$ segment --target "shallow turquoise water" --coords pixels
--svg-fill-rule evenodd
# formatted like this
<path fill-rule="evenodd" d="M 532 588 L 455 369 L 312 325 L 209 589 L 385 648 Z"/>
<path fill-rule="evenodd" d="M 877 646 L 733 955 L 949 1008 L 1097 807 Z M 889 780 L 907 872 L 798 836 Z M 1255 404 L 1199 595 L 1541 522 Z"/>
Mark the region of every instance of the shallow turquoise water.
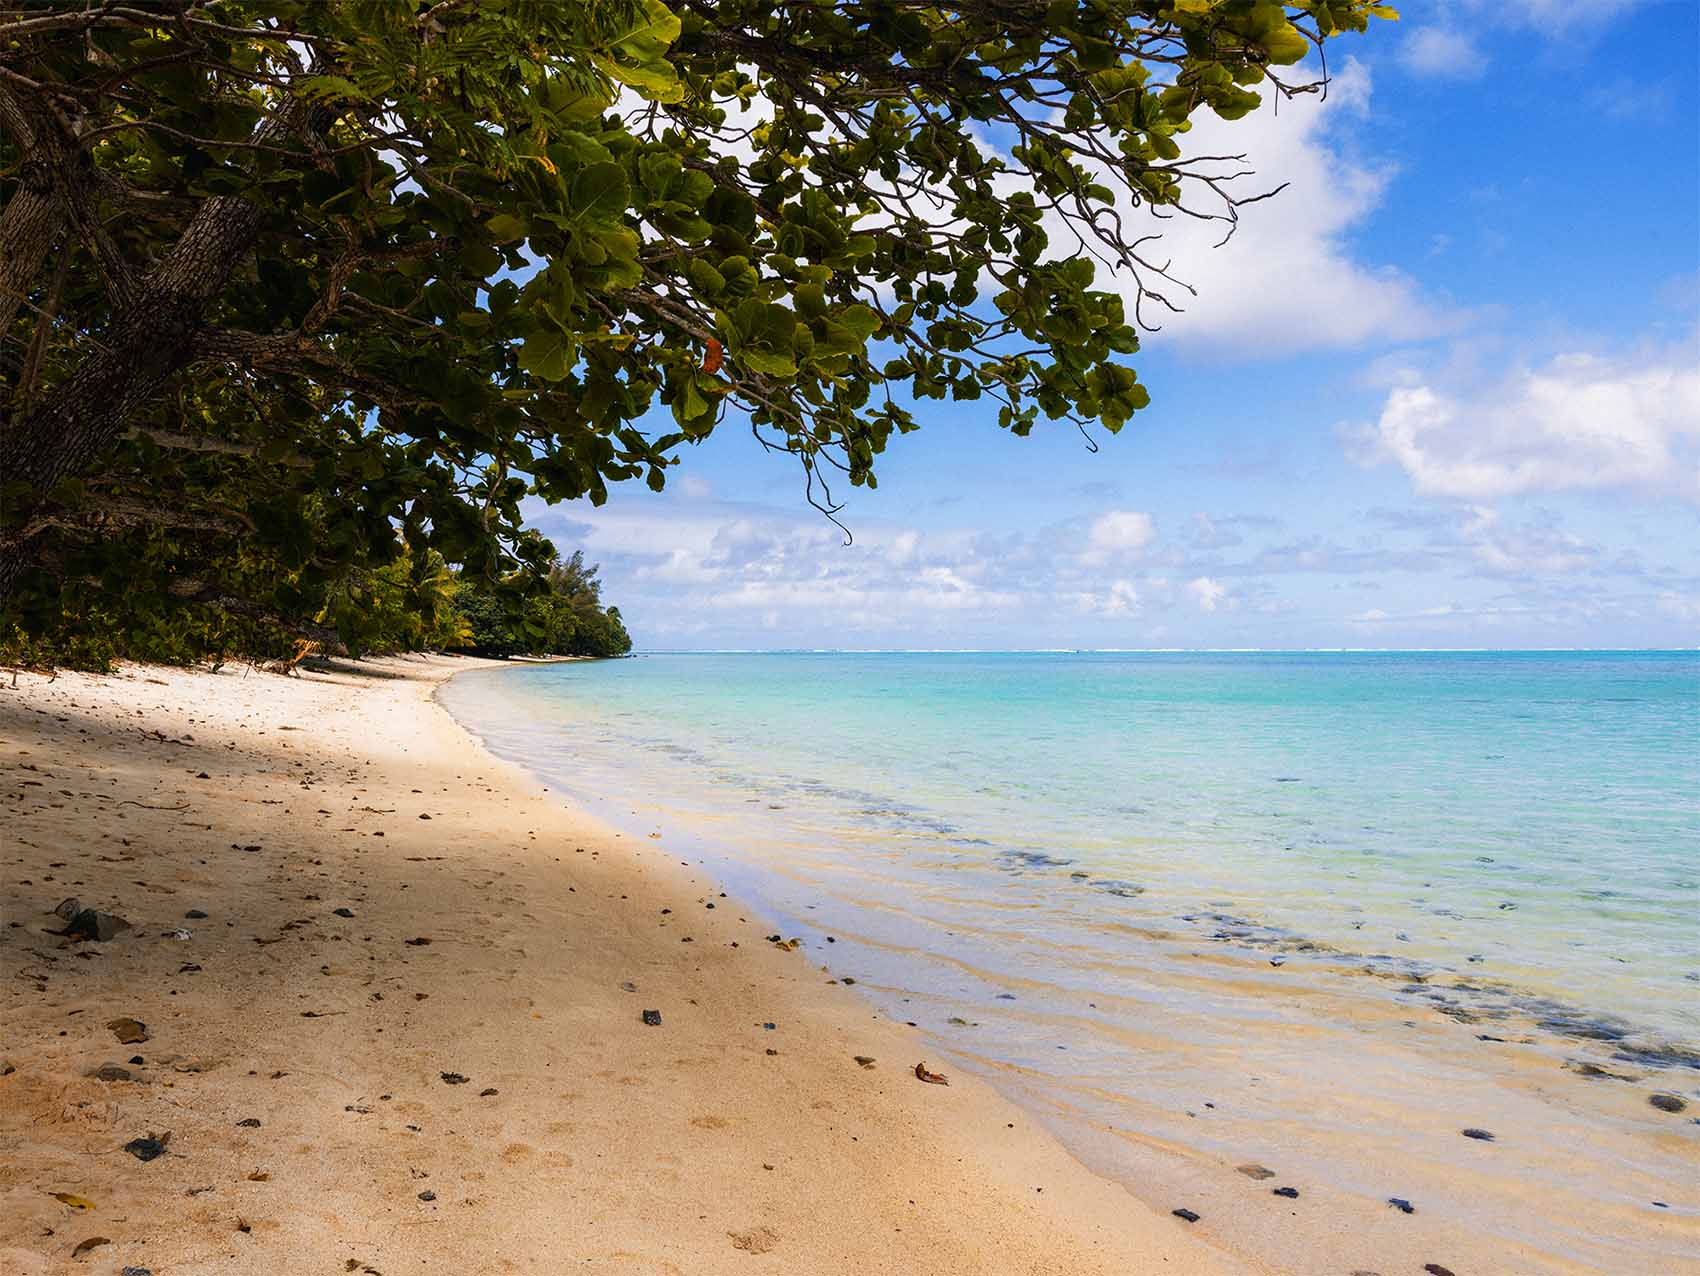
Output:
<path fill-rule="evenodd" d="M 1700 1273 L 1700 1071 L 1700 656 L 1693 653 L 883 654 L 673 654 L 467 673 L 442 688 L 442 702 L 488 744 L 651 850 L 707 866 L 734 896 L 757 907 L 750 933 L 801 937 L 800 973 L 856 981 L 878 1008 L 929 1033 L 928 1057 L 983 1073 L 1164 1216 L 1180 1200 L 1206 1215 L 1214 1240 L 1278 1271 L 1416 1270 L 1440 1252 L 1454 1270 L 1536 1274 Z M 1279 1164 L 1309 1204 L 1276 1212 L 1234 1167 L 1249 1160 Z M 1691 1109 L 1671 1116 L 1647 1105 L 1653 1090 L 1688 1095 Z M 1422 1200 L 1414 1220 L 1388 1210 L 1389 1196 Z M 1493 1145 L 1458 1137 L 1464 1125 L 1500 1131 Z"/>
<path fill-rule="evenodd" d="M 1053 940 L 1059 907 L 1090 930 L 1127 922 L 1296 950 L 1295 960 L 1375 959 L 1458 971 L 1552 998 L 1563 1010 L 1674 1041 L 1700 1043 L 1700 657 L 1692 653 L 796 654 L 670 654 L 472 675 L 451 683 L 445 701 L 494 746 L 636 830 L 693 825 L 695 848 L 716 851 L 779 913 L 803 913 L 813 892 L 861 906 L 867 938 L 906 948 L 935 941 L 914 932 L 1040 899 Z"/>

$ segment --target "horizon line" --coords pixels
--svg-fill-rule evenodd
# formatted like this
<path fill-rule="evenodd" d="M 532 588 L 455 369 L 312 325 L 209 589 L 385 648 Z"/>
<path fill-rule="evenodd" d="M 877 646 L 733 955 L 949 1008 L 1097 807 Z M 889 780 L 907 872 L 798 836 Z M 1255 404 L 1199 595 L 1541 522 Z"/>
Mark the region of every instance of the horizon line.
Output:
<path fill-rule="evenodd" d="M 897 654 L 991 655 L 1156 654 L 1698 654 L 1700 646 L 1680 647 L 1344 647 L 1152 647 L 1130 648 L 1083 647 L 999 648 L 960 647 L 956 648 L 844 648 L 794 647 L 634 648 L 630 655 L 711 654 L 796 654 L 800 655 Z"/>

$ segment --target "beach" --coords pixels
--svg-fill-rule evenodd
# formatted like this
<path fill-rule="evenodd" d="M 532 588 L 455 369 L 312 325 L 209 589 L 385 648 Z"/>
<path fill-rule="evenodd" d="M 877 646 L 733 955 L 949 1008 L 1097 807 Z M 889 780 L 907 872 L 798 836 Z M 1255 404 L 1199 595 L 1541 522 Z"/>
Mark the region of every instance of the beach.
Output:
<path fill-rule="evenodd" d="M 629 836 L 684 850 L 788 936 L 801 937 L 886 1015 L 919 1024 L 942 1059 L 990 1080 L 1087 1163 L 1160 1214 L 1181 1206 L 1201 1215 L 1191 1229 L 1245 1261 L 1288 1273 L 1425 1273 L 1431 1265 L 1466 1276 L 1669 1276 L 1700 1271 L 1700 955 L 1694 926 L 1700 841 L 1700 663 L 1684 652 L 654 653 L 627 660 L 468 673 L 442 686 L 438 699 L 484 743 Z"/>
<path fill-rule="evenodd" d="M 977 1078 L 946 1066 L 919 1031 L 882 1014 L 837 978 L 824 942 L 786 948 L 691 858 L 576 813 L 529 775 L 489 754 L 431 699 L 436 684 L 477 661 L 417 656 L 332 666 L 290 678 L 229 664 L 217 673 L 127 666 L 111 676 L 21 674 L 0 687 L 4 891 L 0 951 L 0 1272 L 93 1272 L 634 1272 L 1198 1273 L 1293 1270 L 1230 1255 L 1210 1240 L 1211 1218 L 1191 1225 L 1088 1170 L 1037 1122 Z M 107 941 L 77 941 L 54 909 L 67 899 L 130 923 Z M 918 1080 L 920 1062 L 949 1075 L 948 1086 Z"/>

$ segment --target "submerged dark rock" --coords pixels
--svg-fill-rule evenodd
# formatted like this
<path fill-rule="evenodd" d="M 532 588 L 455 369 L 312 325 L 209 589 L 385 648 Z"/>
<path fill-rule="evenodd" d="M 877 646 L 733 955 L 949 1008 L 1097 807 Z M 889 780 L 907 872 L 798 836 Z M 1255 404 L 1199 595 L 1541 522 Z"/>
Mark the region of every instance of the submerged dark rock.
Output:
<path fill-rule="evenodd" d="M 1669 1113 L 1679 1113 L 1685 1110 L 1687 1106 L 1686 1101 L 1675 1095 L 1656 1093 L 1649 1096 L 1648 1102 L 1653 1108 Z"/>

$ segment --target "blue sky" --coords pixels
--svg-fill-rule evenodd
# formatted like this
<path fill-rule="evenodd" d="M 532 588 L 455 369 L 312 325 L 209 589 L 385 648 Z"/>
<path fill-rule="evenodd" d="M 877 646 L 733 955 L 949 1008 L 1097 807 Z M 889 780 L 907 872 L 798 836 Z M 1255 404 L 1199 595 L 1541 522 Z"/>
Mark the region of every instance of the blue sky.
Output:
<path fill-rule="evenodd" d="M 578 503 L 531 511 L 562 548 L 584 547 L 642 648 L 1697 646 L 1700 630 L 1700 8 L 1689 0 L 1430 0 L 1402 5 L 1403 21 L 1336 44 L 1328 102 L 1288 104 L 1225 129 L 1222 142 L 1248 154 L 1263 180 L 1292 183 L 1277 200 L 1250 207 L 1226 249 L 1184 228 L 1169 238 L 1175 273 L 1199 291 L 1134 360 L 1154 402 L 1094 453 L 1063 423 L 1018 440 L 998 430 L 984 404 L 926 405 L 921 432 L 896 440 L 881 461 L 879 490 L 852 492 L 845 514 L 853 545 L 805 504 L 795 462 L 763 453 L 734 421 L 687 455 L 661 496 L 629 483 L 600 510 Z"/>

